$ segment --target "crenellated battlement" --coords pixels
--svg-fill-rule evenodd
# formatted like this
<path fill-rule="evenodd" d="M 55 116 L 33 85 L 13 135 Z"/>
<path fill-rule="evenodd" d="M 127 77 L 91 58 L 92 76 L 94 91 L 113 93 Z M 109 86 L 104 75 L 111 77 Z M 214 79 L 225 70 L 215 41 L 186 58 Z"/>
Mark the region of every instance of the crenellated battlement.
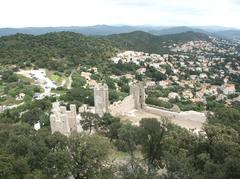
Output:
<path fill-rule="evenodd" d="M 67 110 L 66 106 L 60 106 L 59 103 L 53 103 L 52 114 L 50 115 L 50 119 L 51 129 L 52 133 L 57 132 L 59 132 L 67 136 L 68 136 L 72 133 L 76 132 L 80 132 L 82 130 L 80 124 L 80 122 L 81 116 L 77 114 L 76 105 L 72 104 L 70 106 L 70 110 Z"/>

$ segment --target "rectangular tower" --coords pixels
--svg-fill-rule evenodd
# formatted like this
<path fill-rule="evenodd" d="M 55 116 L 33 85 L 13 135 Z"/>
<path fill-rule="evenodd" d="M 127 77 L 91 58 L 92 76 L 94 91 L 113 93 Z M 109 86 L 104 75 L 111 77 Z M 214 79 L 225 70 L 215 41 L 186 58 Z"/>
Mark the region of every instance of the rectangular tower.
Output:
<path fill-rule="evenodd" d="M 97 84 L 94 88 L 94 97 L 95 113 L 97 114 L 101 117 L 106 113 L 108 112 L 109 100 L 108 86 L 106 84 L 102 85 L 103 84 Z"/>
<path fill-rule="evenodd" d="M 135 107 L 135 109 L 143 109 L 145 104 L 145 92 L 144 83 L 142 82 L 140 82 L 136 84 L 130 86 L 130 95 L 132 95 L 134 99 Z"/>
<path fill-rule="evenodd" d="M 57 132 L 59 132 L 67 136 L 69 136 L 71 133 L 78 132 L 80 127 L 79 120 L 77 117 L 76 105 L 72 104 L 70 106 L 70 110 L 69 112 L 66 108 L 66 106 L 59 106 L 59 103 L 53 103 L 52 113 L 50 116 L 50 121 L 51 129 L 52 133 Z"/>
<path fill-rule="evenodd" d="M 73 132 L 77 132 L 77 118 L 76 105 L 72 104 L 70 106 L 70 111 L 67 111 L 69 123 L 70 131 Z"/>

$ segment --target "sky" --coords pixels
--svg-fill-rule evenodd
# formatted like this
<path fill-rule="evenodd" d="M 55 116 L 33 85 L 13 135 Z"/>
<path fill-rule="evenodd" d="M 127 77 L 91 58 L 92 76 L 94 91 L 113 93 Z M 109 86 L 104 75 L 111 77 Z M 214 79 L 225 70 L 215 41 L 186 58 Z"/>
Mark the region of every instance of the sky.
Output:
<path fill-rule="evenodd" d="M 39 27 L 74 26 L 87 26 L 104 24 L 109 25 L 141 25 L 164 26 L 208 26 L 210 25 L 240 28 L 240 0 L 0 0 L 0 27 Z"/>

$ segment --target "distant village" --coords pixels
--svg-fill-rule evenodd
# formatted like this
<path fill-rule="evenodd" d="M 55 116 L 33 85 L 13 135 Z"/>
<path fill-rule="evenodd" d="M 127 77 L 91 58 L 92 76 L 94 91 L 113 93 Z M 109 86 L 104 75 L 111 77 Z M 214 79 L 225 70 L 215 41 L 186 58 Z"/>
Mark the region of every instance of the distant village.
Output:
<path fill-rule="evenodd" d="M 115 57 L 111 59 L 114 63 L 133 63 L 144 67 L 137 69 L 137 73 L 144 75 L 146 71 L 146 67 L 153 67 L 167 76 L 167 80 L 158 81 L 154 81 L 150 79 L 146 81 L 146 85 L 149 87 L 160 85 L 164 90 L 168 88 L 173 84 L 177 84 L 185 90 L 178 92 L 170 92 L 165 100 L 176 98 L 183 98 L 191 100 L 193 102 L 201 102 L 206 103 L 206 96 L 215 96 L 217 101 L 225 100 L 228 105 L 233 101 L 240 101 L 239 91 L 234 83 L 231 82 L 232 75 L 240 76 L 240 62 L 235 59 L 231 60 L 224 58 L 224 54 L 240 56 L 240 54 L 234 47 L 234 45 L 226 41 L 218 41 L 214 38 L 213 42 L 201 41 L 192 41 L 178 45 L 174 44 L 168 47 L 175 53 L 174 55 L 166 54 L 162 55 L 156 54 L 152 54 L 141 52 L 127 51 L 119 54 Z M 126 74 L 126 78 L 134 78 L 130 74 Z M 166 67 L 169 67 L 170 73 L 168 72 Z"/>

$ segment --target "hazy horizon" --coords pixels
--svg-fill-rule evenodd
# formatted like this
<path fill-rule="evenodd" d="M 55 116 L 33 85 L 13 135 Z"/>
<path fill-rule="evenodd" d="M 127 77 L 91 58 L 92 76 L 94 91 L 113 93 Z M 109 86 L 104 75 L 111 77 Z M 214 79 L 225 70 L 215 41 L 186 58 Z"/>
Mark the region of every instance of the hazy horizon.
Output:
<path fill-rule="evenodd" d="M 31 26 L 13 27 L 0 27 L 0 29 L 16 29 L 33 28 L 76 28 L 93 27 L 101 26 L 118 27 L 139 27 L 160 28 L 165 29 L 172 28 L 183 27 L 204 29 L 211 28 L 209 29 L 213 28 L 214 30 L 214 28 L 218 29 L 219 28 L 235 30 L 240 30 L 240 28 L 236 27 L 227 26 L 211 25 L 194 26 L 180 25 L 175 25 L 169 26 L 165 25 L 152 25 L 146 24 L 140 25 L 122 24 L 97 24 L 93 25 L 87 25 L 83 26 L 79 25 L 73 25 L 65 26 L 67 25 L 57 26 Z"/>

